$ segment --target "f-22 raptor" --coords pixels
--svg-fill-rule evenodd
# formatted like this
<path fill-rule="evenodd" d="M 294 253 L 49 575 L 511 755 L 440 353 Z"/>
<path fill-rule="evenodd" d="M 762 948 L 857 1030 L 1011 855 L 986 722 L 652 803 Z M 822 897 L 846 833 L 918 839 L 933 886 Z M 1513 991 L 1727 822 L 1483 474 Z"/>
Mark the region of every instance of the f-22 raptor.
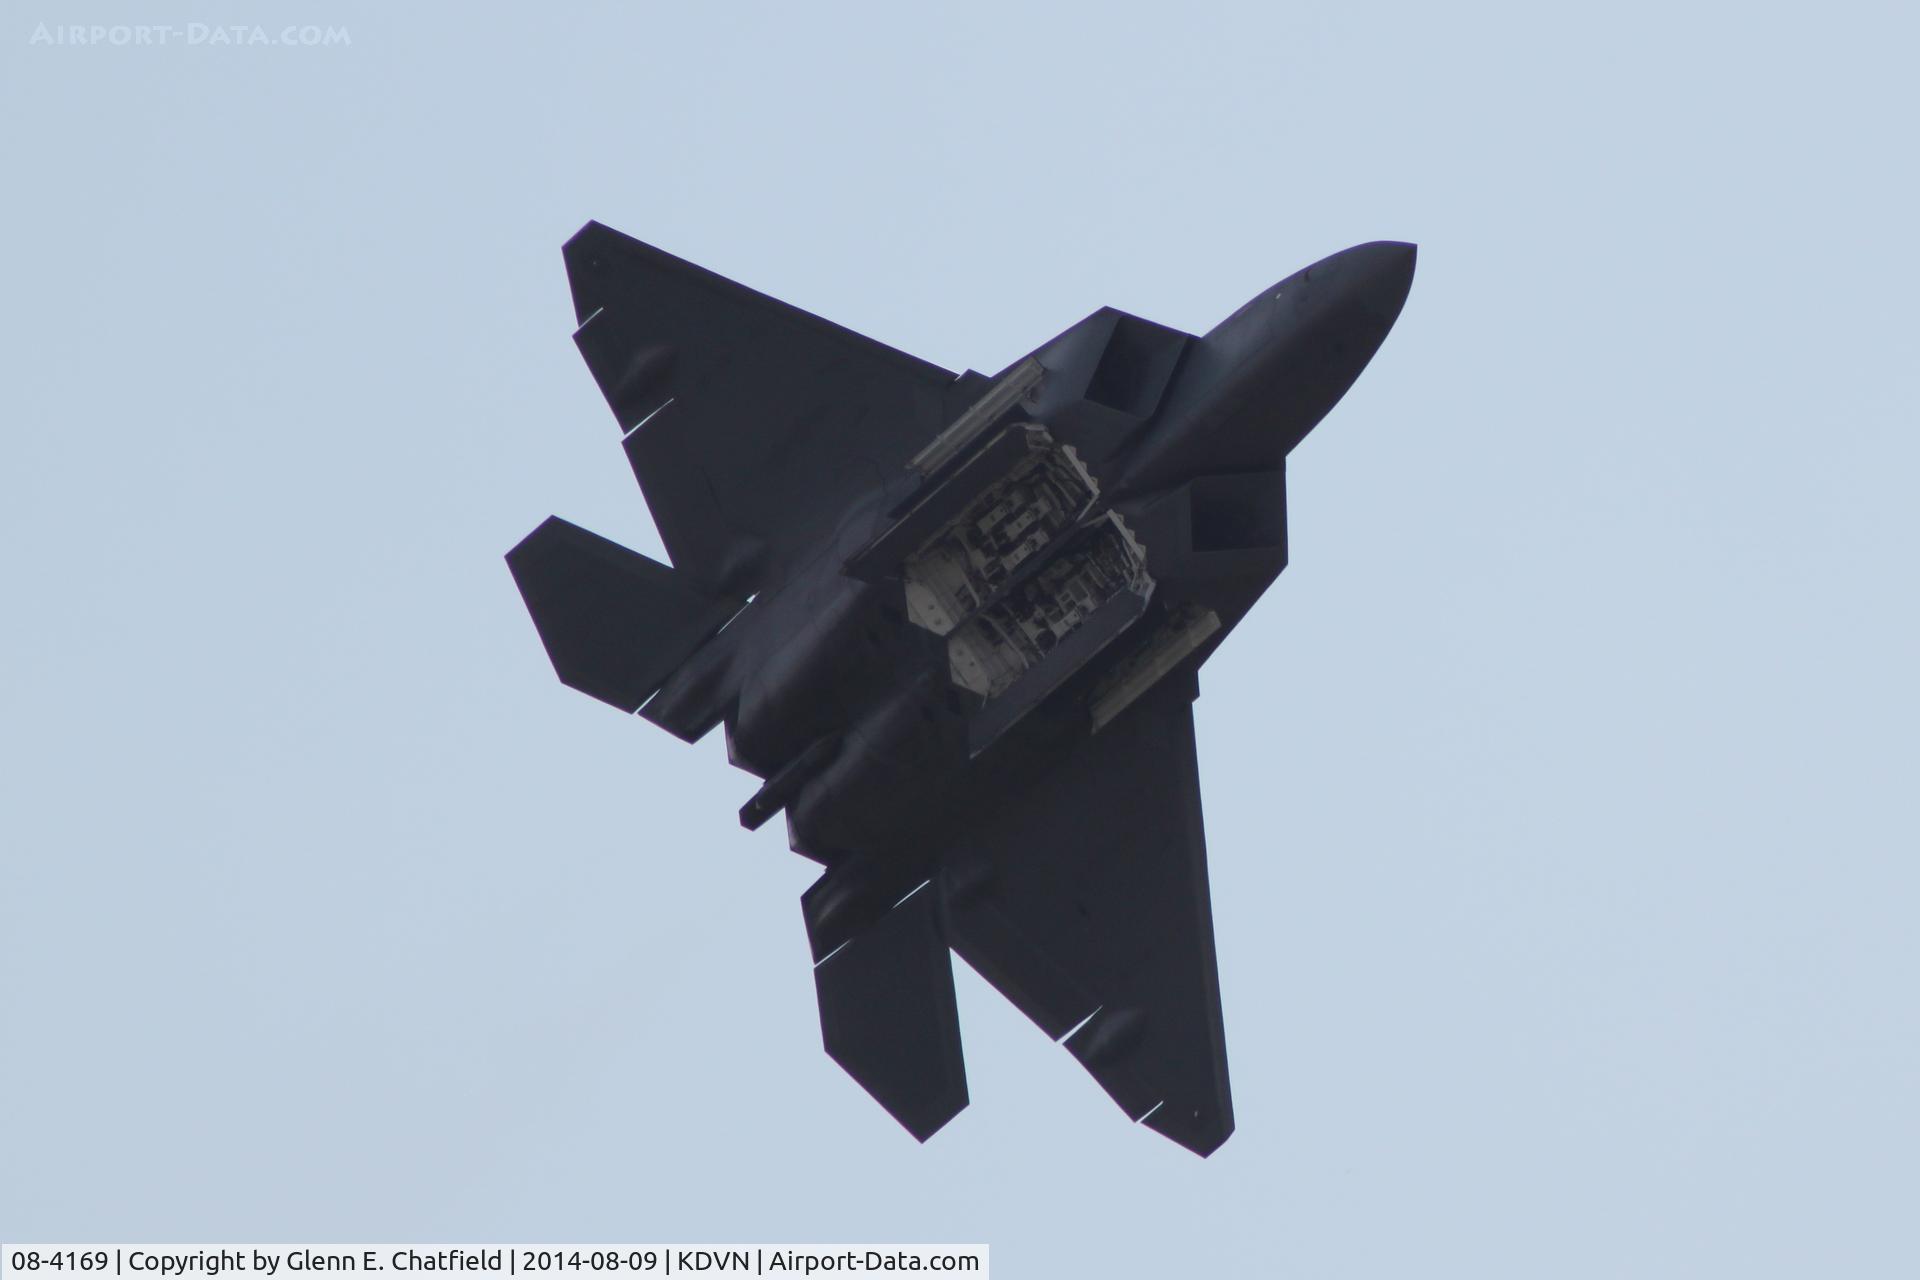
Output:
<path fill-rule="evenodd" d="M 791 848 L 825 868 L 802 899 L 826 1051 L 916 1138 L 924 1141 L 968 1104 L 949 950 L 955 951 L 1080 1062 L 1131 1118 L 1206 1156 L 1233 1132 L 1192 717 L 1198 670 L 1287 564 L 1285 459 L 1357 379 L 1400 314 L 1415 269 L 1414 245 L 1375 241 L 1330 256 L 1267 289 L 1202 337 L 1110 308 L 1097 311 L 996 375 L 953 374 L 592 222 L 564 245 L 581 354 L 611 408 L 672 567 L 554 517 L 506 556 L 560 681 L 693 742 L 722 725 L 731 763 L 764 781 L 739 812 L 750 829 L 785 811 Z"/>

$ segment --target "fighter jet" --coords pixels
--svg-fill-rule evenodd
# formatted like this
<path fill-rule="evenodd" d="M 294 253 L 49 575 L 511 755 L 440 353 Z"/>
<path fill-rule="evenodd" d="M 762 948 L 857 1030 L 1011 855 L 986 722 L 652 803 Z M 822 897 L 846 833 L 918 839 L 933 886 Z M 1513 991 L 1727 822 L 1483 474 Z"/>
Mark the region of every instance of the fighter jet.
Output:
<path fill-rule="evenodd" d="M 1105 307 L 993 376 L 942 369 L 592 222 L 563 247 L 578 325 L 573 339 L 611 408 L 671 566 L 552 517 L 506 556 L 559 680 L 692 743 L 722 726 L 730 763 L 763 781 L 738 813 L 750 830 L 785 812 L 790 848 L 824 868 L 801 898 L 826 1052 L 921 1142 L 968 1104 L 949 950 L 957 953 L 1080 1062 L 1130 1118 L 1205 1156 L 1233 1132 L 1192 716 L 1199 669 L 1287 564 L 1285 460 L 1367 366 L 1400 312 L 1415 268 L 1414 245 L 1375 241 L 1330 256 L 1268 288 L 1202 337 Z"/>

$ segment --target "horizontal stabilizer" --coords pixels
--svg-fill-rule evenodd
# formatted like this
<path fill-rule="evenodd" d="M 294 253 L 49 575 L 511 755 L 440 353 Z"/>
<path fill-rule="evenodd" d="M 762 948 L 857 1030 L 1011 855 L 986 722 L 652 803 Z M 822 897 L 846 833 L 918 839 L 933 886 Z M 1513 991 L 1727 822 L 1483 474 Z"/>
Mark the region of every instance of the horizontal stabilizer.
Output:
<path fill-rule="evenodd" d="M 706 594 L 692 587 L 682 573 L 553 516 L 508 553 L 507 561 L 561 682 L 629 712 L 636 710 L 686 658 L 722 627 L 745 602 Z"/>
<path fill-rule="evenodd" d="M 923 1143 L 969 1103 L 950 958 L 936 918 L 936 895 L 929 886 L 898 904 L 870 928 L 833 952 L 814 969 L 825 1050 L 909 1132 Z"/>

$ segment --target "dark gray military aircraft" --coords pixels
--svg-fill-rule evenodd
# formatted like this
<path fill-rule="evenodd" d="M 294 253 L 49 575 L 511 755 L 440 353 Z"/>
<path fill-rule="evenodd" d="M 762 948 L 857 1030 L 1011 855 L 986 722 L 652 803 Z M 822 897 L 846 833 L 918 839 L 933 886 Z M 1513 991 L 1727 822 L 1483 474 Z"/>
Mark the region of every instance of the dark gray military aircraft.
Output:
<path fill-rule="evenodd" d="M 1233 1132 L 1192 719 L 1198 669 L 1286 565 L 1285 460 L 1365 368 L 1400 313 L 1415 267 L 1413 245 L 1378 241 L 1332 255 L 1265 290 L 1203 337 L 1102 308 L 995 376 L 946 371 L 591 222 L 563 249 L 579 326 L 573 338 L 611 407 L 672 567 L 553 517 L 506 556 L 560 681 L 693 742 L 723 724 L 730 762 L 764 781 L 739 812 L 750 829 L 785 811 L 791 848 L 826 868 L 802 898 L 826 1051 L 916 1138 L 925 1140 L 968 1104 L 949 947 L 1079 1060 L 1128 1115 L 1204 1156 Z"/>

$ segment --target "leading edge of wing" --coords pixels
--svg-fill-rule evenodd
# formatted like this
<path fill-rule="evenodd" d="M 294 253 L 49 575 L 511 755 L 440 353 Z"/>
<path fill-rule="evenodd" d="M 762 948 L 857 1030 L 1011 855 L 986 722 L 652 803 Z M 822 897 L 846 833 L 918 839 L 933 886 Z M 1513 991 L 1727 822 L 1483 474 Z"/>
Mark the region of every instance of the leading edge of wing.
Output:
<path fill-rule="evenodd" d="M 580 325 L 575 341 L 625 434 L 623 445 L 673 562 L 709 592 L 748 595 L 775 584 L 834 530 L 838 518 L 860 494 L 886 484 L 946 424 L 963 392 L 954 374 L 591 222 L 564 249 Z"/>
<path fill-rule="evenodd" d="M 857 348 L 861 354 L 895 363 L 905 372 L 948 383 L 958 376 L 942 367 L 750 287 L 593 220 L 583 225 L 562 247 L 578 325 L 612 302 L 630 302 L 622 287 L 652 275 L 677 278 L 688 285 L 707 290 L 734 305 L 761 311 Z"/>
<path fill-rule="evenodd" d="M 943 860 L 941 883 L 949 943 L 970 965 L 1075 1056 L 1128 1115 L 1203 1156 L 1212 1152 L 1233 1132 L 1233 1117 L 1217 974 L 1191 708 L 1193 682 L 1167 679 L 1097 734 L 1079 739 L 1060 764 L 999 804 L 987 805 Z"/>

